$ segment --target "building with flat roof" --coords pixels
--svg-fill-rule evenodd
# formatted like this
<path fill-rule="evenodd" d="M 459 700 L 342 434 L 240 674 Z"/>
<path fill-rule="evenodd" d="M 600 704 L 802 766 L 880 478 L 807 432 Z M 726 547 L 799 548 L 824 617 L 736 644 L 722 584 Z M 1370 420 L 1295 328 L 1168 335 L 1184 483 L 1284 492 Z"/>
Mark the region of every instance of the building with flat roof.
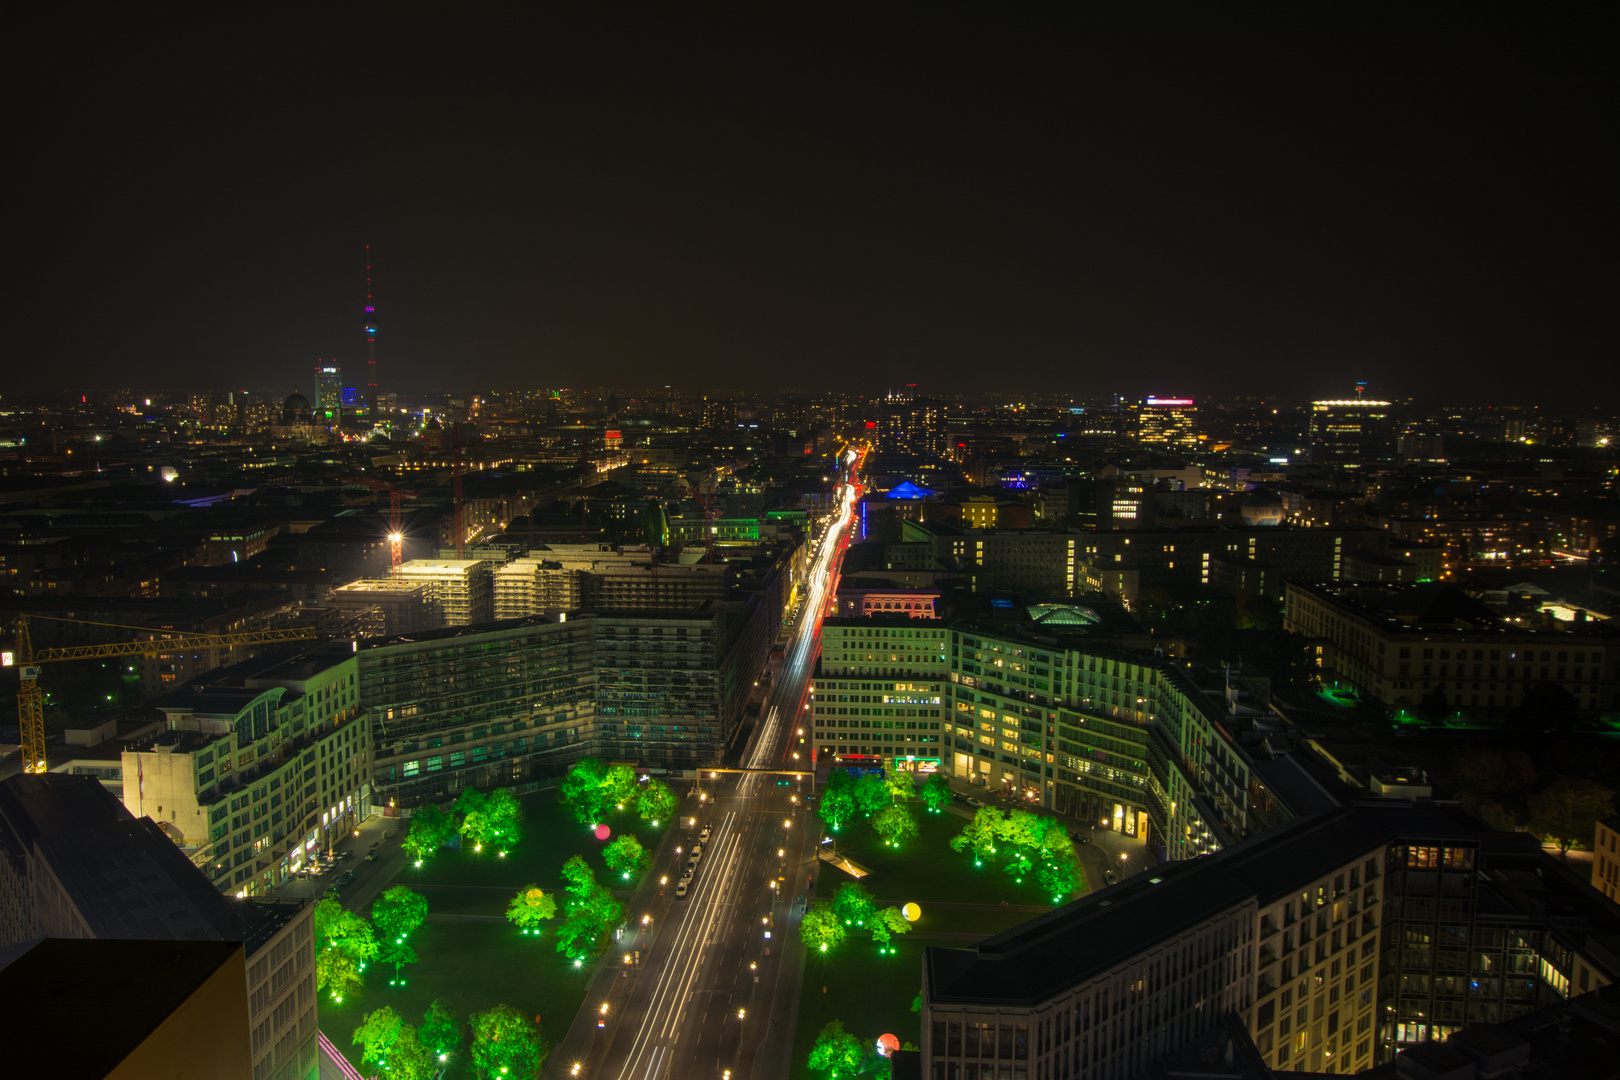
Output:
<path fill-rule="evenodd" d="M 502 620 L 581 609 L 583 570 L 565 568 L 559 561 L 532 555 L 515 559 L 497 568 L 493 578 L 494 619 Z"/>
<path fill-rule="evenodd" d="M 1205 858 L 1152 868 L 965 949 L 929 946 L 923 960 L 922 1025 L 925 1076 L 974 1075 L 1003 1067 L 1033 1077 L 1131 1077 L 1216 1030 L 1226 1016 L 1239 1019 L 1267 1069 L 1343 1074 L 1365 1071 L 1401 1049 L 1448 1037 L 1472 1022 L 1499 1023 L 1613 982 L 1615 954 L 1604 946 L 1615 915 L 1589 910 L 1587 927 L 1550 912 L 1547 901 L 1517 891 L 1526 866 L 1553 862 L 1534 846 L 1502 845 L 1430 803 L 1379 802 L 1340 806 L 1289 822 Z"/>
<path fill-rule="evenodd" d="M 1312 401 L 1310 407 L 1309 433 L 1312 444 L 1312 460 L 1317 463 L 1338 462 L 1353 464 L 1386 460 L 1395 449 L 1395 433 L 1391 402 L 1356 398 L 1352 399 Z"/>
<path fill-rule="evenodd" d="M 0 948 L 40 937 L 176 943 L 239 942 L 245 961 L 246 1031 L 252 1076 L 261 1080 L 313 1080 L 316 1063 L 317 1014 L 312 906 L 308 901 L 255 899 L 223 896 L 173 842 L 173 832 L 148 816 L 137 818 L 93 778 L 53 774 L 22 774 L 0 781 Z M 230 969 L 242 977 L 242 965 Z"/>
<path fill-rule="evenodd" d="M 153 818 L 221 891 L 257 896 L 280 885 L 370 813 L 372 795 L 370 723 L 359 701 L 358 660 L 351 648 L 323 649 L 276 663 L 248 662 L 196 681 L 158 702 L 167 719 L 164 731 L 124 749 L 121 758 L 124 777 L 123 801 L 130 813 Z"/>
<path fill-rule="evenodd" d="M 487 560 L 467 559 L 416 559 L 405 562 L 394 571 L 394 577 L 403 581 L 426 586 L 438 613 L 442 626 L 457 627 L 485 623 L 491 620 L 493 594 L 490 565 Z"/>
<path fill-rule="evenodd" d="M 358 579 L 330 591 L 327 603 L 348 617 L 363 616 L 367 636 L 403 634 L 438 628 L 443 624 L 432 585 L 424 582 L 408 582 L 393 578 L 379 579 Z"/>
<path fill-rule="evenodd" d="M 6 1052 L 6 1069 L 15 1076 L 92 1077 L 108 1080 L 149 1080 L 156 1077 L 251 1077 L 253 1073 L 244 953 L 240 943 L 220 941 L 145 941 L 73 940 L 35 939 L 0 951 L 0 1006 L 20 1037 L 11 1039 Z M 135 992 L 121 993 L 111 1007 L 96 1009 L 93 1024 L 88 1024 L 83 1001 L 88 990 L 104 983 L 110 972 L 118 972 Z"/>
<path fill-rule="evenodd" d="M 1405 586 L 1336 587 L 1292 581 L 1286 587 L 1284 629 L 1312 638 L 1323 677 L 1351 682 L 1360 693 L 1396 709 L 1412 709 L 1442 693 L 1448 706 L 1470 717 L 1504 719 L 1536 688 L 1550 683 L 1571 695 L 1578 715 L 1589 717 L 1620 707 L 1620 630 L 1603 623 L 1546 621 L 1531 626 L 1503 617 L 1453 586 L 1440 583 Z"/>

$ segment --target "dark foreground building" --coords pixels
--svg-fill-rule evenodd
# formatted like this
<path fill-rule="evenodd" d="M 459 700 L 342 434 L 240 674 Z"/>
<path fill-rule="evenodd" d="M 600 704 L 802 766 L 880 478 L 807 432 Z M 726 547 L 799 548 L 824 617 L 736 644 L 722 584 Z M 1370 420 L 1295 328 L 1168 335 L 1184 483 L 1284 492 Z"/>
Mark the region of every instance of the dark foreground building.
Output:
<path fill-rule="evenodd" d="M 1212 855 L 1156 867 L 964 950 L 931 946 L 924 957 L 923 1020 L 925 1075 L 934 1080 L 1127 1080 L 1236 1019 L 1267 1069 L 1339 1074 L 1357 1073 L 1392 1059 L 1399 1049 L 1446 1039 L 1471 1023 L 1501 1023 L 1611 983 L 1617 976 L 1620 913 L 1579 880 L 1560 881 L 1560 868 L 1529 838 L 1478 832 L 1440 806 L 1383 801 L 1344 806 L 1293 821 Z"/>

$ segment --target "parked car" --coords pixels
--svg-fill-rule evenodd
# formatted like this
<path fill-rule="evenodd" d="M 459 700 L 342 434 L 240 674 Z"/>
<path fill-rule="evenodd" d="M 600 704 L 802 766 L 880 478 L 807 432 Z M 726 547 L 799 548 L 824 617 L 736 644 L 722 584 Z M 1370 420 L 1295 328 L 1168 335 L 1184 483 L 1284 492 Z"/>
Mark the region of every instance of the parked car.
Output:
<path fill-rule="evenodd" d="M 374 849 L 368 851 L 365 856 L 365 861 L 375 861 L 377 854 Z"/>
<path fill-rule="evenodd" d="M 1104 876 L 1105 885 L 1112 885 L 1118 882 L 1117 876 L 1113 870 L 1106 870 Z"/>
<path fill-rule="evenodd" d="M 677 899 L 685 899 L 689 888 L 688 884 L 683 881 L 676 886 L 675 895 Z"/>
<path fill-rule="evenodd" d="M 350 869 L 341 875 L 337 880 L 337 884 L 341 886 L 349 884 L 354 878 L 356 874 L 356 870 Z"/>

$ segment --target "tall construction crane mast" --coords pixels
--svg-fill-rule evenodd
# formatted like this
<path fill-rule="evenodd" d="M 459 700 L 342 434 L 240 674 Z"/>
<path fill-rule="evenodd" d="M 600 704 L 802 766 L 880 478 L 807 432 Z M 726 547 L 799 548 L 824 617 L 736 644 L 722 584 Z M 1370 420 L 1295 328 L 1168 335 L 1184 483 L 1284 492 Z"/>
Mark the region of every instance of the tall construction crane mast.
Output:
<path fill-rule="evenodd" d="M 313 627 L 217 634 L 175 634 L 166 637 L 118 643 L 57 647 L 35 651 L 32 646 L 27 616 L 19 616 L 13 626 L 13 649 L 0 648 L 0 666 L 17 666 L 21 679 L 18 699 L 24 772 L 41 773 L 47 771 L 47 760 L 42 697 L 38 684 L 40 665 L 47 663 L 128 656 L 153 656 L 168 652 L 265 644 L 315 639 L 319 634 Z M 35 617 L 83 625 L 106 626 L 154 633 L 152 628 L 41 616 Z"/>
<path fill-rule="evenodd" d="M 402 563 L 403 526 L 401 504 L 402 498 L 418 498 L 417 492 L 401 491 L 395 482 L 356 476 L 340 476 L 343 482 L 367 488 L 377 492 L 387 491 L 390 505 L 388 526 L 392 569 L 397 571 Z"/>

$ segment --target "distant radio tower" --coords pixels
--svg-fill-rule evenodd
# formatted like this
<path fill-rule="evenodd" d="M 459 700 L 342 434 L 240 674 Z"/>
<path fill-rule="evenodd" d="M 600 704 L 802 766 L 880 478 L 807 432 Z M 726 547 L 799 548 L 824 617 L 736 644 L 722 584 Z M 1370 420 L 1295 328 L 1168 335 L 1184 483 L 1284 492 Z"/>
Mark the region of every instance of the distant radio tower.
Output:
<path fill-rule="evenodd" d="M 371 268 L 368 243 L 366 247 L 367 256 L 366 275 L 365 321 L 364 330 L 367 348 L 368 380 L 369 378 L 367 406 L 370 418 L 374 424 L 378 415 L 378 390 L 375 345 L 376 332 L 374 299 L 372 293 Z"/>

